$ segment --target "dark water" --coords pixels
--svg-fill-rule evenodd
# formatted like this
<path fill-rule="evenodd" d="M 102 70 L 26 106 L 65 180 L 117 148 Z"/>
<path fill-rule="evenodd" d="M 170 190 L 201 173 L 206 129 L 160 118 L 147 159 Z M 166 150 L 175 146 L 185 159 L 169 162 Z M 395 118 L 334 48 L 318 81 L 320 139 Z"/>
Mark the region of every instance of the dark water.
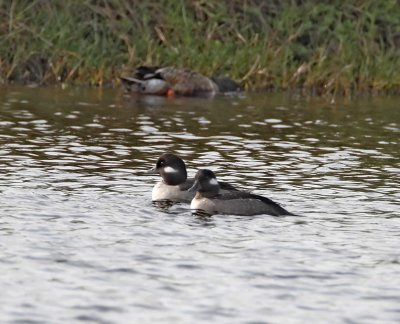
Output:
<path fill-rule="evenodd" d="M 126 98 L 118 90 L 38 89 L 3 87 L 0 91 L 0 323 L 9 323 L 230 323 L 398 323 L 400 319 L 400 144 L 400 115 L 399 98 L 367 98 L 330 104 L 322 99 L 305 99 L 282 95 L 250 94 L 239 96 L 205 99 Z M 205 218 L 193 217 L 184 203 L 162 211 L 151 204 L 151 188 L 158 179 L 144 174 L 164 151 L 179 153 L 186 161 L 192 175 L 198 167 L 212 168 L 220 179 L 272 198 L 289 210 L 304 216 L 276 218 L 264 215 L 253 217 L 216 216 Z"/>

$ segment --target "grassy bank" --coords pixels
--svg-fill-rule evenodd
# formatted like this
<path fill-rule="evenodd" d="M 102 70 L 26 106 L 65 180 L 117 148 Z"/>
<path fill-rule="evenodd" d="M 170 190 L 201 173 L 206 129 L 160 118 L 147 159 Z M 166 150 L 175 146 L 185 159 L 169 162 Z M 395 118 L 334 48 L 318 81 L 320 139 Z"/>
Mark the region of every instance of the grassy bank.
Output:
<path fill-rule="evenodd" d="M 34 82 L 42 84 L 65 83 L 101 85 L 118 85 L 118 75 L 127 73 L 140 64 L 172 65 L 186 67 L 208 75 L 223 74 L 241 81 L 246 88 L 271 89 L 303 89 L 315 93 L 387 93 L 400 92 L 400 4 L 398 0 L 333 1 L 326 5 L 313 0 L 282 1 L 242 0 L 175 0 L 146 1 L 136 0 L 0 0 L 0 82 Z"/>

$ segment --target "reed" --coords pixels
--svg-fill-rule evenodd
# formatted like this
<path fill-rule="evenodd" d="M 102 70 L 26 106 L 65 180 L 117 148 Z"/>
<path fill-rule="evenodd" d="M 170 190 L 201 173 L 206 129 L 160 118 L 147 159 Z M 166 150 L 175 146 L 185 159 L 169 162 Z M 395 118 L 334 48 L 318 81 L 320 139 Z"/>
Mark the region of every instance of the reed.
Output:
<path fill-rule="evenodd" d="M 99 86 L 118 85 L 118 75 L 131 73 L 135 66 L 144 64 L 186 67 L 208 75 L 227 75 L 242 82 L 247 89 L 296 89 L 317 94 L 400 93 L 400 2 L 396 0 L 377 1 L 373 0 L 334 1 L 325 3 L 313 0 L 285 0 L 281 1 L 243 0 L 158 0 L 66 0 L 62 1 L 42 0 L 0 0 L 0 82 L 36 83 L 43 84 L 86 84 Z"/>

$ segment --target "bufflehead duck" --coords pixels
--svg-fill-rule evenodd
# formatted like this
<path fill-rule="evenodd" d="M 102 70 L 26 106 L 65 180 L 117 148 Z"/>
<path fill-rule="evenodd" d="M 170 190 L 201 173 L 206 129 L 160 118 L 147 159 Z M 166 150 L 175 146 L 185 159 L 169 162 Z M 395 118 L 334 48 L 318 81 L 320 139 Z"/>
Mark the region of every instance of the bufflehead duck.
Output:
<path fill-rule="evenodd" d="M 176 155 L 169 153 L 165 153 L 159 157 L 154 168 L 148 171 L 148 174 L 161 174 L 162 180 L 155 185 L 152 191 L 152 201 L 160 201 L 167 200 L 177 202 L 190 202 L 196 194 L 187 190 L 192 187 L 194 183 L 194 179 L 188 179 L 185 163 L 181 158 Z M 222 192 L 235 191 L 238 189 L 226 183 L 221 182 L 220 185 Z"/>
<path fill-rule="evenodd" d="M 215 174 L 210 170 L 206 169 L 201 169 L 196 174 L 194 184 L 189 190 L 191 192 L 197 192 L 191 203 L 191 210 L 196 212 L 210 215 L 215 214 L 226 214 L 247 216 L 261 214 L 267 214 L 275 216 L 288 215 L 293 215 L 278 204 L 267 198 L 262 196 L 241 191 L 236 191 L 225 193 L 221 193 L 219 183 L 216 178 Z"/>
<path fill-rule="evenodd" d="M 141 66 L 136 69 L 133 77 L 120 77 L 121 80 L 127 91 L 136 93 L 169 96 L 173 95 L 190 96 L 212 95 L 219 92 L 232 92 L 240 90 L 240 85 L 236 82 L 226 77 L 212 77 L 210 78 L 189 70 L 172 67 L 159 67 Z"/>

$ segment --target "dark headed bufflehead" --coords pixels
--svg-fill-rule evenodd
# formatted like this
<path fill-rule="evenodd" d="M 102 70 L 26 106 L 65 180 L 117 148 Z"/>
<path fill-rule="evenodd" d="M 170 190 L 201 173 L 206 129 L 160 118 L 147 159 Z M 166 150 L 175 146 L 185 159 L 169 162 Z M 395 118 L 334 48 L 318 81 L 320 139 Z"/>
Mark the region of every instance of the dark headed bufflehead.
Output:
<path fill-rule="evenodd" d="M 159 157 L 154 168 L 148 171 L 149 174 L 161 174 L 162 180 L 155 185 L 152 192 L 152 201 L 159 201 L 166 200 L 178 202 L 190 202 L 196 194 L 187 190 L 192 187 L 194 183 L 194 179 L 188 179 L 185 163 L 181 158 L 176 155 L 168 153 L 164 153 Z M 231 185 L 222 182 L 220 185 L 222 192 L 235 191 L 237 190 Z"/>
<path fill-rule="evenodd" d="M 262 214 L 267 214 L 275 216 L 288 215 L 294 215 L 287 211 L 279 205 L 271 200 L 265 197 L 241 191 L 236 191 L 225 193 L 221 192 L 219 184 L 214 173 L 211 170 L 203 169 L 196 173 L 194 184 L 189 190 L 191 192 L 197 192 L 191 203 L 191 210 L 211 215 L 214 214 L 222 214 L 241 215 L 246 216 Z"/>

